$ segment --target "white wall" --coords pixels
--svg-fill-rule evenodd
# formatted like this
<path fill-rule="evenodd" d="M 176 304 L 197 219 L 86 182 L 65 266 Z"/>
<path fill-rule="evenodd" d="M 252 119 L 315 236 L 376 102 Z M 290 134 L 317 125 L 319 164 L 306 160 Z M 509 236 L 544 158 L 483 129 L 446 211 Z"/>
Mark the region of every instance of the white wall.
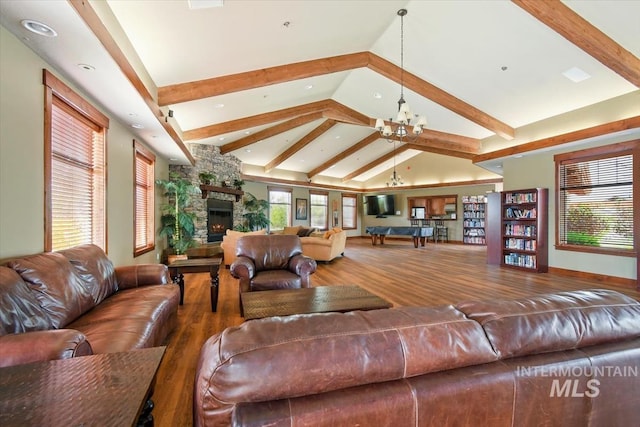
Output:
<path fill-rule="evenodd" d="M 82 92 L 65 81 L 57 71 L 24 45 L 9 32 L 0 25 L 0 259 L 42 252 L 44 248 L 44 87 L 42 81 L 42 69 L 46 68 L 83 96 Z M 157 262 L 157 254 L 161 252 L 162 248 L 133 259 L 133 134 L 111 116 L 107 138 L 108 177 L 107 198 L 108 256 L 117 265 L 151 262 Z M 166 161 L 158 157 L 156 168 L 158 177 L 166 177 L 168 167 Z M 104 112 L 99 105 L 93 105 Z"/>

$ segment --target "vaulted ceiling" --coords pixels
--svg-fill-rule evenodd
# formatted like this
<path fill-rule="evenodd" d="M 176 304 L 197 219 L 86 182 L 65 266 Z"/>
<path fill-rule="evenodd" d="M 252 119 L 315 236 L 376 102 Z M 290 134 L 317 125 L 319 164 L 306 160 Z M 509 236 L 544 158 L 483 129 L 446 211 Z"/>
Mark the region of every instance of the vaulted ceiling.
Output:
<path fill-rule="evenodd" d="M 398 163 L 428 175 L 429 165 L 452 158 L 457 168 L 477 168 L 472 161 L 488 151 L 482 142 L 497 137 L 509 148 L 521 127 L 637 91 L 640 83 L 640 1 L 414 1 L 225 0 L 221 7 L 197 7 L 223 2 L 206 0 L 83 1 L 1 2 L 2 25 L 21 37 L 26 37 L 20 19 L 37 19 L 57 29 L 57 40 L 42 40 L 30 35 L 26 43 L 125 123 L 139 123 L 144 127 L 133 132 L 176 165 L 195 162 L 185 145 L 192 142 L 217 145 L 221 152 L 236 155 L 251 174 L 297 181 L 302 179 L 365 188 Z M 427 115 L 428 126 L 416 140 L 390 144 L 373 129 L 376 118 L 395 117 L 401 84 L 414 113 Z M 404 21 L 404 72 L 400 65 L 400 7 L 409 10 Z M 571 70 L 574 76 L 586 73 L 586 79 L 575 83 L 562 74 Z M 91 64 L 96 70 L 91 77 L 76 64 Z M 435 180 L 413 174 L 413 184 Z"/>

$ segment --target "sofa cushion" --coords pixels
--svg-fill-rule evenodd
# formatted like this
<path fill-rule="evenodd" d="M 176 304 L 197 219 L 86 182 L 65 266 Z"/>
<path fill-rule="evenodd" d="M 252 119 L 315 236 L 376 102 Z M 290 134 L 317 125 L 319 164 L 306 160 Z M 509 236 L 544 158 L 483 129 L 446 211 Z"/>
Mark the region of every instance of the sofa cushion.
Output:
<path fill-rule="evenodd" d="M 301 237 L 306 237 L 312 234 L 316 229 L 317 228 L 301 227 L 300 228 L 297 233 L 298 236 Z"/>
<path fill-rule="evenodd" d="M 287 235 L 297 235 L 299 230 L 300 230 L 304 227 L 300 226 L 292 226 L 290 227 L 284 227 L 282 234 Z"/>
<path fill-rule="evenodd" d="M 461 302 L 455 307 L 481 324 L 498 355 L 502 358 L 573 349 L 629 338 L 640 337 L 640 302 L 617 292 L 608 290 L 584 290 L 541 295 L 513 300 Z"/>
<path fill-rule="evenodd" d="M 92 244 L 86 244 L 69 249 L 60 251 L 71 263 L 85 282 L 86 287 L 89 289 L 93 297 L 95 304 L 99 304 L 107 297 L 115 293 L 118 289 L 114 266 L 100 247 Z"/>
<path fill-rule="evenodd" d="M 85 287 L 85 283 L 65 256 L 59 253 L 48 252 L 9 261 L 8 266 L 18 272 L 34 294 L 40 305 L 48 315 L 54 328 L 61 328 L 94 306 L 94 300 L 89 290 Z"/>
<path fill-rule="evenodd" d="M 4 266 L 0 266 L 0 335 L 15 334 L 32 331 L 41 330 L 47 330 L 51 328 L 51 323 L 47 314 L 42 308 L 35 297 L 19 274 L 13 270 Z"/>
<path fill-rule="evenodd" d="M 481 327 L 450 306 L 428 308 L 416 307 L 343 313 L 329 313 L 276 317 L 248 321 L 237 327 L 229 328 L 208 340 L 201 353 L 196 389 L 207 390 L 207 399 L 220 402 L 273 400 L 416 376 L 426 373 L 491 362 L 497 359 Z"/>

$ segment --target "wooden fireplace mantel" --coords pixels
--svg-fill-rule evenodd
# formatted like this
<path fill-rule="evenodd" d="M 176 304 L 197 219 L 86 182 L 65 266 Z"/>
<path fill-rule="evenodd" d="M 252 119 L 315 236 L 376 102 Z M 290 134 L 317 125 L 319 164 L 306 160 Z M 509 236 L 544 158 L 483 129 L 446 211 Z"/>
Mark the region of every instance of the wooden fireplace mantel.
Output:
<path fill-rule="evenodd" d="M 215 192 L 222 193 L 231 194 L 235 195 L 236 202 L 239 202 L 241 198 L 244 194 L 244 191 L 233 188 L 227 187 L 221 187 L 209 185 L 203 185 L 205 184 L 199 186 L 202 194 L 202 198 L 205 199 L 208 197 L 208 192 Z"/>

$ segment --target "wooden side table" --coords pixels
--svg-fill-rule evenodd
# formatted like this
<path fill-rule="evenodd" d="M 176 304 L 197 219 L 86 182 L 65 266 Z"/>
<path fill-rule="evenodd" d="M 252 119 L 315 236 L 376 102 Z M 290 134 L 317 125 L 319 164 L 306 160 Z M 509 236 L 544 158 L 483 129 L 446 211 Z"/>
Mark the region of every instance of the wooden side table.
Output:
<path fill-rule="evenodd" d="M 153 404 L 150 400 L 156 373 L 165 351 L 166 347 L 155 347 L 127 352 L 102 354 L 27 364 L 0 368 L 0 425 L 4 427 L 23 426 L 120 426 L 153 425 Z"/>
<path fill-rule="evenodd" d="M 184 274 L 188 273 L 209 272 L 210 276 L 210 290 L 211 308 L 212 312 L 216 312 L 218 299 L 219 288 L 219 279 L 218 272 L 223 258 L 203 258 L 182 260 L 178 260 L 168 265 L 169 270 L 173 281 L 179 285 L 180 289 L 180 305 L 183 305 L 184 293 Z"/>

